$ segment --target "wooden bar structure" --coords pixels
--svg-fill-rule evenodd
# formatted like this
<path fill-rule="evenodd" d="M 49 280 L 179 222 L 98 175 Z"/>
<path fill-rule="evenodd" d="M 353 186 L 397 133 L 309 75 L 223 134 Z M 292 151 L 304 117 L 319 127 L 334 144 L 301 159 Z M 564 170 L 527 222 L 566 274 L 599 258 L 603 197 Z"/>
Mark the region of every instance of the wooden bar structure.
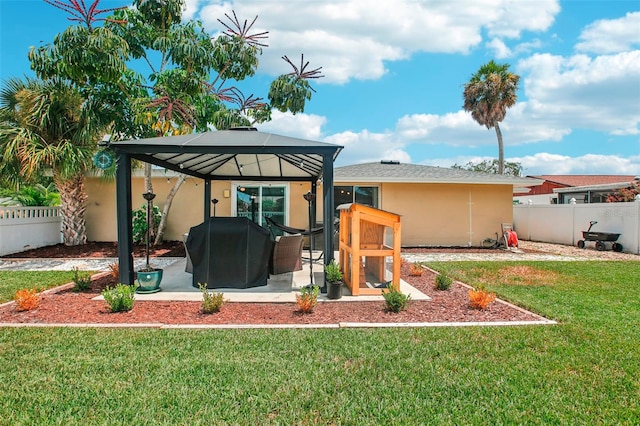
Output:
<path fill-rule="evenodd" d="M 388 282 L 385 264 L 388 257 L 392 257 L 392 276 L 391 283 L 393 288 L 399 290 L 400 282 L 401 252 L 401 224 L 399 215 L 378 209 L 354 203 L 339 206 L 340 216 L 339 260 L 343 273 L 345 282 L 353 296 L 362 295 L 380 295 L 386 288 Z M 392 240 L 391 245 L 385 244 L 388 239 Z"/>

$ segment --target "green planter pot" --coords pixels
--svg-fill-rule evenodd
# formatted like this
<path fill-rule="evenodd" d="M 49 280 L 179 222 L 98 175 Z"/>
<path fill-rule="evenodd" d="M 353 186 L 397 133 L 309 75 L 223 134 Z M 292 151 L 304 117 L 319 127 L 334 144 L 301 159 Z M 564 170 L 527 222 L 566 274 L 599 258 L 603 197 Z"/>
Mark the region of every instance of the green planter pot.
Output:
<path fill-rule="evenodd" d="M 163 274 L 163 269 L 155 269 L 152 271 L 138 271 L 137 276 L 138 286 L 135 293 L 146 294 L 155 293 L 161 291 L 160 286 Z"/>
<path fill-rule="evenodd" d="M 341 280 L 336 282 L 328 282 L 326 283 L 327 287 L 327 298 L 335 300 L 336 299 L 340 299 L 342 296 L 342 284 Z"/>

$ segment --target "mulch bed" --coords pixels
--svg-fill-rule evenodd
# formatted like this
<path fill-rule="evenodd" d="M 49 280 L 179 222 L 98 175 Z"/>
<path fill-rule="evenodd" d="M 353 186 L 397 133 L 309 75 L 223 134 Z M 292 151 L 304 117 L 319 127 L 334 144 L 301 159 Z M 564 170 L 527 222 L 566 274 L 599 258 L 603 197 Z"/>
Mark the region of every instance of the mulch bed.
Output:
<path fill-rule="evenodd" d="M 31 311 L 17 312 L 13 303 L 0 307 L 0 323 L 59 324 L 175 324 L 183 325 L 218 324 L 248 325 L 253 324 L 326 324 L 351 323 L 424 323 L 520 321 L 539 321 L 540 317 L 510 305 L 496 301 L 484 310 L 470 309 L 468 302 L 468 287 L 455 282 L 448 291 L 435 290 L 435 272 L 426 269 L 421 276 L 411 276 L 409 264 L 403 264 L 401 276 L 404 280 L 433 299 L 429 301 L 410 301 L 406 310 L 399 313 L 386 312 L 384 302 L 362 302 L 324 301 L 319 303 L 312 313 L 302 314 L 295 303 L 226 303 L 217 314 L 201 314 L 201 302 L 177 301 L 136 301 L 132 310 L 124 313 L 110 313 L 106 302 L 92 300 L 107 286 L 114 286 L 117 280 L 108 273 L 97 274 L 90 289 L 86 292 L 76 293 L 70 289 L 55 293 L 42 294 L 40 307 Z"/>

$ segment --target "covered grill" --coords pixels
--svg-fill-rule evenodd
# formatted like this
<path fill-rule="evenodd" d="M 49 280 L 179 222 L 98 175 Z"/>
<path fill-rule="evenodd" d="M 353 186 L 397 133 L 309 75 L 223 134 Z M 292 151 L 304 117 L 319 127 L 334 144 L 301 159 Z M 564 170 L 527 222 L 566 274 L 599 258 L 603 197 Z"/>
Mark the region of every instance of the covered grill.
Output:
<path fill-rule="evenodd" d="M 186 243 L 186 247 L 193 264 L 193 286 L 197 287 L 201 284 L 206 284 L 207 288 L 247 288 L 267 285 L 269 274 L 269 260 L 272 248 L 270 232 L 244 217 L 211 217 L 206 221 L 190 229 Z"/>

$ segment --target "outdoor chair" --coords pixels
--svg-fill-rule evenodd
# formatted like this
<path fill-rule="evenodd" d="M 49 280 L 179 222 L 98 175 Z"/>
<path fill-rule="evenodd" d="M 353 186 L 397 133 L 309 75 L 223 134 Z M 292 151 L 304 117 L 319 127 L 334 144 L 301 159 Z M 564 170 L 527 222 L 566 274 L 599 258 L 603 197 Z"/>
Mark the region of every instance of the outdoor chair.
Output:
<path fill-rule="evenodd" d="M 276 222 L 271 218 L 265 215 L 265 220 L 268 228 L 273 236 L 275 236 L 276 232 L 274 228 L 284 232 L 284 233 L 305 236 L 318 236 L 322 235 L 324 231 L 324 227 L 320 227 L 308 229 L 304 229 L 289 227 Z M 333 237 L 335 238 L 339 233 L 339 227 L 340 223 L 338 218 L 334 222 L 334 230 Z M 316 259 L 311 258 L 310 260 L 315 262 L 321 259 L 324 254 L 323 250 Z"/>
<path fill-rule="evenodd" d="M 273 247 L 273 250 L 270 263 L 270 274 L 275 275 L 290 272 L 298 271 L 302 269 L 302 255 L 303 237 L 300 233 L 295 235 L 281 236 L 276 237 Z"/>
<path fill-rule="evenodd" d="M 191 258 L 187 249 L 187 245 L 186 245 L 189 233 L 185 233 L 184 235 L 183 233 L 183 242 L 185 249 L 186 255 L 186 259 L 185 272 L 189 273 L 193 273 L 193 266 Z"/>

